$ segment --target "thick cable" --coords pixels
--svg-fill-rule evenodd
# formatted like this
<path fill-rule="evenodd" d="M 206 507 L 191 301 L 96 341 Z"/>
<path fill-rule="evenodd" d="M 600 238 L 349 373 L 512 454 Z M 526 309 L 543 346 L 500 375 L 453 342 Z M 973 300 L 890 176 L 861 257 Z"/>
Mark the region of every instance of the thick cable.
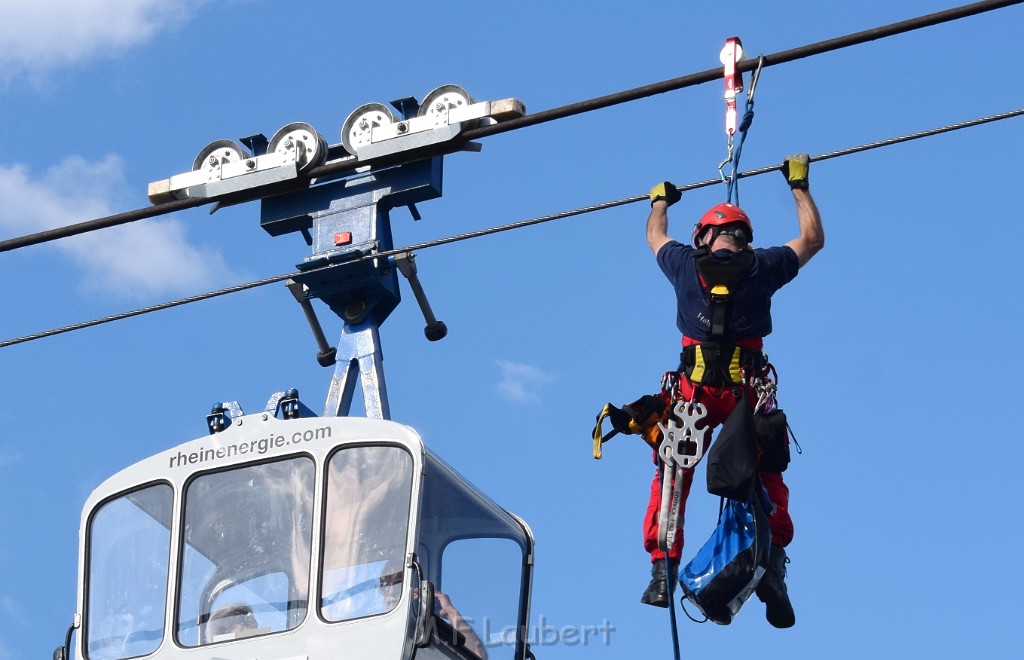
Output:
<path fill-rule="evenodd" d="M 638 202 L 649 200 L 649 193 L 638 195 L 461 234 L 362 256 L 347 263 L 383 258 L 471 239 Z M 58 328 L 0 342 L 1 348 L 51 336 L 212 298 L 278 282 L 299 276 L 299 271 L 251 282 L 118 314 Z M 1023 108 L 998 114 L 834 151 L 810 157 L 811 162 L 826 160 L 984 124 L 1023 115 Z M 721 177 L 678 186 L 679 191 L 683 192 L 722 183 Z M 739 173 L 735 177 L 743 178 L 780 170 L 781 163 Z"/>
<path fill-rule="evenodd" d="M 867 30 L 764 56 L 763 67 L 781 64 L 872 41 L 960 19 L 1013 5 L 1021 4 L 1024 0 L 986 0 Z M 697 73 L 592 99 L 466 131 L 463 135 L 468 140 L 476 139 L 619 104 L 720 79 L 724 76 L 724 66 Z M 738 73 L 755 69 L 758 65 L 758 60 L 746 60 L 735 65 Z"/>
<path fill-rule="evenodd" d="M 719 79 L 723 75 L 724 66 L 713 69 L 500 122 L 492 125 L 469 129 L 460 134 L 455 150 L 469 141 L 652 96 Z M 764 56 L 762 66 L 768 67 L 924 28 L 1023 3 L 1024 0 L 985 0 L 971 4 Z M 23 236 L 0 241 L 0 253 L 153 217 L 226 200 L 233 204 L 255 200 L 268 195 L 267 189 L 260 187 L 220 197 L 196 198 L 177 200 Z M 313 179 L 339 176 L 365 166 L 383 167 L 449 153 L 453 150 L 451 142 L 397 154 L 362 163 L 352 157 L 311 168 L 305 178 L 283 183 L 275 188 L 274 193 L 290 192 L 309 186 Z M 758 66 L 758 61 L 748 60 L 737 64 L 737 71 L 746 72 Z"/>

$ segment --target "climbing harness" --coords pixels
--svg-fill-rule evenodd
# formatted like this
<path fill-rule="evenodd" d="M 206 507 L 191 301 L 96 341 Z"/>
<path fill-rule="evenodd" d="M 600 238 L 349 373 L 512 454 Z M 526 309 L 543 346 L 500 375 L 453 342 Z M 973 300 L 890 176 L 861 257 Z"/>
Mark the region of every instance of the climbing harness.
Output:
<path fill-rule="evenodd" d="M 722 387 L 743 384 L 748 376 L 759 374 L 764 367 L 768 365 L 766 355 L 759 350 L 736 345 L 708 342 L 684 347 L 681 353 L 680 371 L 693 383 L 705 386 Z"/>
<path fill-rule="evenodd" d="M 737 70 L 737 66 L 745 57 L 739 37 L 728 38 L 720 56 L 724 69 L 725 92 L 724 97 L 726 106 L 725 128 L 727 136 L 727 156 L 718 166 L 719 176 L 727 185 L 727 194 L 726 201 L 739 205 L 738 181 L 739 163 L 743 144 L 754 116 L 753 106 L 756 87 L 764 62 L 764 57 L 759 55 L 757 67 L 752 74 L 750 86 L 747 90 L 745 109 L 742 119 L 737 123 L 738 112 L 737 105 L 737 98 L 744 89 L 742 73 Z M 724 172 L 726 165 L 731 165 L 728 175 Z"/>
<path fill-rule="evenodd" d="M 741 250 L 732 254 L 727 260 L 719 260 L 712 254 L 708 245 L 703 245 L 695 251 L 694 260 L 710 307 L 711 317 L 710 335 L 713 340 L 720 341 L 725 337 L 731 304 L 731 295 L 741 280 L 751 272 L 755 260 L 754 253 L 750 250 Z"/>

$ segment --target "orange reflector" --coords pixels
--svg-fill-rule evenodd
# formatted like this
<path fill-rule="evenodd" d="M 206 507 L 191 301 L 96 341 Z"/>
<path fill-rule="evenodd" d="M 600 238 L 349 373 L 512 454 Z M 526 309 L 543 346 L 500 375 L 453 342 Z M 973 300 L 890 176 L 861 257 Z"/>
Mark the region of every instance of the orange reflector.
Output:
<path fill-rule="evenodd" d="M 334 244 L 337 246 L 341 246 L 349 244 L 352 242 L 352 236 L 351 232 L 339 232 L 334 235 Z"/>

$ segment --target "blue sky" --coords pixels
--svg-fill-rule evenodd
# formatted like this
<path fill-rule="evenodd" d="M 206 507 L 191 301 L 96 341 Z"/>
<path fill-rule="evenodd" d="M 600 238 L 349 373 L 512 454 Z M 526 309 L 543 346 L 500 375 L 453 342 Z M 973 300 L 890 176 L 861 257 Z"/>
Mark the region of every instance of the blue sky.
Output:
<path fill-rule="evenodd" d="M 780 374 L 780 399 L 804 450 L 787 473 L 796 528 L 789 583 L 799 623 L 789 631 L 771 629 L 755 600 L 730 627 L 681 624 L 684 655 L 761 653 L 797 658 L 1009 657 L 1016 646 L 1023 579 L 1012 563 L 1022 541 L 1015 508 L 1024 449 L 1016 409 L 1023 394 L 1018 261 L 1024 121 L 1019 118 L 811 165 L 811 182 L 827 231 L 827 246 L 775 300 L 775 331 L 765 345 Z M 422 95 L 444 83 L 458 83 L 479 100 L 518 97 L 535 112 L 716 67 L 724 39 L 739 34 L 749 54 L 771 53 L 949 8 L 948 2 L 896 0 L 701 3 L 475 2 L 379 4 L 256 0 L 54 0 L 19 4 L 0 0 L 0 232 L 6 238 L 145 206 L 147 184 L 187 170 L 205 144 L 308 121 L 334 144 L 347 114 L 366 102 Z M 608 644 L 540 646 L 538 658 L 670 656 L 667 613 L 638 603 L 649 573 L 639 531 L 653 465 L 635 439 L 615 439 L 600 462 L 591 459 L 589 434 L 599 408 L 653 392 L 678 355 L 672 293 L 644 243 L 642 203 L 419 252 L 419 276 L 449 337 L 429 344 L 411 294 L 381 329 L 392 415 L 418 429 L 431 447 L 495 499 L 530 522 L 538 539 L 533 618 L 555 628 L 613 625 Z M 0 350 L 4 400 L 0 418 L 0 660 L 46 656 L 61 640 L 74 608 L 78 524 L 82 502 L 104 478 L 139 459 L 205 433 L 205 415 L 214 401 L 234 400 L 253 413 L 276 391 L 295 386 L 313 410 L 321 410 L 329 380 L 299 308 L 281 284 Z M 420 204 L 421 221 L 394 213 L 395 243 L 401 246 L 643 193 L 661 179 L 683 184 L 713 178 L 724 155 L 722 83 L 716 82 L 485 139 L 483 151 L 446 157 L 443 198 Z M 744 170 L 778 163 L 791 152 L 822 153 L 1022 107 L 1020 76 L 1009 60 L 1024 20 L 1024 9 L 1015 7 L 765 70 L 757 90 L 756 117 L 743 153 Z M 308 250 L 295 236 L 272 238 L 259 228 L 257 204 L 209 212 L 204 208 L 0 255 L 0 340 L 294 270 Z M 781 175 L 770 174 L 741 181 L 741 197 L 761 245 L 784 243 L 797 232 L 792 200 Z M 688 557 L 709 536 L 718 511 L 700 472 L 687 512 Z M 670 212 L 670 232 L 682 239 L 705 208 L 725 199 L 722 185 L 689 192 Z M 341 324 L 321 313 L 330 339 Z"/>

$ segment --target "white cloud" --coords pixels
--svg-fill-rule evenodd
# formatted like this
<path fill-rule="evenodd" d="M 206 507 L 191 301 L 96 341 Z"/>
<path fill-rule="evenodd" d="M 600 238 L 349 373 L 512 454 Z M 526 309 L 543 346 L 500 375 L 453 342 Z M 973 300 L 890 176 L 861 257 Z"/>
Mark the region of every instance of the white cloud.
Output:
<path fill-rule="evenodd" d="M 29 621 L 24 612 L 10 596 L 4 595 L 0 600 L 0 612 L 6 621 L 12 621 L 21 624 L 27 624 Z M 2 647 L 0 647 L 0 654 L 4 653 Z M 4 657 L 2 654 L 0 658 Z"/>
<path fill-rule="evenodd" d="M 15 463 L 21 459 L 21 454 L 14 453 L 3 447 L 0 447 L 0 468 Z"/>
<path fill-rule="evenodd" d="M 499 394 L 508 401 L 515 403 L 539 403 L 541 399 L 540 395 L 544 385 L 555 380 L 555 376 L 546 373 L 534 366 L 503 360 L 497 360 L 501 373 L 501 379 L 497 386 Z"/>
<path fill-rule="evenodd" d="M 141 221 L 55 241 L 48 245 L 62 252 L 85 271 L 83 285 L 86 289 L 136 300 L 158 296 L 197 292 L 220 284 L 227 279 L 240 279 L 230 273 L 218 251 L 194 247 L 188 243 L 183 224 L 173 219 L 147 219 Z M 23 165 L 0 166 L 0 227 L 9 235 L 27 234 L 106 216 L 115 213 L 115 205 L 127 206 L 128 196 L 121 160 L 115 156 L 108 156 L 98 162 L 90 163 L 79 157 L 69 157 L 37 178 Z"/>
<path fill-rule="evenodd" d="M 55 68 L 100 56 L 109 56 L 122 50 L 150 41 L 158 32 L 185 23 L 205 0 L 5 0 L 0 0 L 0 76 L 9 79 L 21 73 L 38 75 Z"/>

